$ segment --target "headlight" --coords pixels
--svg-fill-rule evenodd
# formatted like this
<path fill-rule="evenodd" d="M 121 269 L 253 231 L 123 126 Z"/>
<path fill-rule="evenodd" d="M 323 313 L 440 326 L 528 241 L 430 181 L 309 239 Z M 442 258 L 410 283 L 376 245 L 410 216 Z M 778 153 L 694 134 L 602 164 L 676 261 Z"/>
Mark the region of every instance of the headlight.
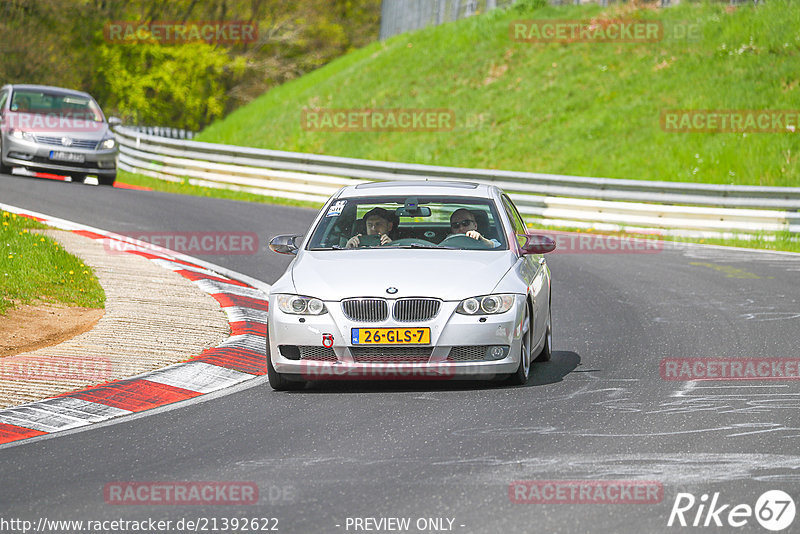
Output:
<path fill-rule="evenodd" d="M 35 140 L 33 134 L 28 133 L 21 130 L 11 128 L 9 132 L 11 136 L 17 139 Z"/>
<path fill-rule="evenodd" d="M 107 149 L 111 149 L 115 147 L 116 143 L 115 139 L 114 138 L 110 138 L 105 140 L 102 142 L 102 148 Z"/>
<path fill-rule="evenodd" d="M 284 295 L 282 294 L 277 296 L 277 302 L 279 309 L 285 313 L 300 315 L 320 315 L 327 312 L 325 305 L 320 299 L 295 295 Z"/>
<path fill-rule="evenodd" d="M 501 294 L 497 295 L 490 295 L 473 297 L 463 300 L 457 307 L 456 312 L 461 314 L 468 315 L 496 314 L 503 313 L 511 309 L 515 300 L 515 295 L 511 294 Z"/>

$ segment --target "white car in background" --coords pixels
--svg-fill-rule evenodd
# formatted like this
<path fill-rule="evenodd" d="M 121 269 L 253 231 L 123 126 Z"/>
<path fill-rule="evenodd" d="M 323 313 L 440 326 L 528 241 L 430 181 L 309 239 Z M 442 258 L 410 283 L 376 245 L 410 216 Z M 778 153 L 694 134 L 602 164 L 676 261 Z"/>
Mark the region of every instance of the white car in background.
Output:
<path fill-rule="evenodd" d="M 515 385 L 528 381 L 532 361 L 549 361 L 552 349 L 551 274 L 543 254 L 556 248 L 550 237 L 530 234 L 512 201 L 498 187 L 460 182 L 415 181 L 367 183 L 342 188 L 327 201 L 306 236 L 284 235 L 273 238 L 269 246 L 278 253 L 297 254 L 285 273 L 270 289 L 267 347 L 269 385 L 278 390 L 298 389 L 308 381 L 334 379 L 507 378 Z M 377 208 L 394 216 L 388 241 L 367 233 L 364 216 Z M 457 210 L 464 219 L 453 229 L 450 217 Z M 481 240 L 464 235 L 467 227 L 480 233 Z M 353 247 L 351 237 L 360 234 L 358 246 Z"/>

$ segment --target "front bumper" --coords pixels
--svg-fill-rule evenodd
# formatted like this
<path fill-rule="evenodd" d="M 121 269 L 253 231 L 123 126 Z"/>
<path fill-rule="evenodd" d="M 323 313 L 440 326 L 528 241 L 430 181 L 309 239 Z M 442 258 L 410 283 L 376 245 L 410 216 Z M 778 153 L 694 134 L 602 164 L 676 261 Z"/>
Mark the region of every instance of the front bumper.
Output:
<path fill-rule="evenodd" d="M 2 163 L 6 165 L 24 167 L 30 170 L 51 171 L 72 174 L 86 174 L 102 176 L 116 175 L 116 166 L 117 148 L 97 150 L 55 146 L 25 139 L 18 139 L 4 133 L 2 143 Z M 77 162 L 55 161 L 50 159 L 50 151 L 60 151 L 74 153 L 83 155 L 84 162 Z"/>
<path fill-rule="evenodd" d="M 526 297 L 518 295 L 511 309 L 503 314 L 467 316 L 455 313 L 458 302 L 443 302 L 438 314 L 431 320 L 411 323 L 397 322 L 390 318 L 385 321 L 367 323 L 354 321 L 346 317 L 339 302 L 325 302 L 327 313 L 316 316 L 287 314 L 279 310 L 275 295 L 270 295 L 268 334 L 269 353 L 274 369 L 278 372 L 306 380 L 355 379 L 394 379 L 398 380 L 439 379 L 486 379 L 515 372 L 519 365 L 521 323 Z M 430 345 L 353 345 L 351 337 L 351 328 L 405 328 L 409 327 L 429 327 L 431 336 Z"/>

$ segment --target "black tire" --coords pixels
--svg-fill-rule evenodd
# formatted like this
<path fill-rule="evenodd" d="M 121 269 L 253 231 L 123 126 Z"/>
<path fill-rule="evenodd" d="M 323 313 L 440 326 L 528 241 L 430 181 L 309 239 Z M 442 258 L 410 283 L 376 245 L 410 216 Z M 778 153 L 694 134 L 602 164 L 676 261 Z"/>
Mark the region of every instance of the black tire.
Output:
<path fill-rule="evenodd" d="M 12 168 L 11 166 L 5 165 L 3 164 L 2 159 L 2 146 L 0 146 L 0 174 L 11 174 Z"/>
<path fill-rule="evenodd" d="M 114 175 L 98 175 L 98 184 L 100 185 L 109 186 L 113 186 L 115 182 L 116 178 L 116 174 L 112 174 Z"/>
<path fill-rule="evenodd" d="M 526 302 L 525 309 L 525 314 L 523 318 L 523 325 L 528 325 L 522 334 L 520 346 L 520 363 L 516 371 L 509 377 L 508 382 L 513 385 L 525 385 L 530 377 L 531 359 L 531 345 L 532 333 L 531 322 L 530 307 Z"/>
<path fill-rule="evenodd" d="M 545 344 L 540 352 L 533 361 L 536 363 L 540 363 L 550 361 L 552 356 L 552 316 L 550 308 L 548 308 L 548 316 L 545 337 Z"/>
<path fill-rule="evenodd" d="M 301 380 L 291 380 L 284 374 L 279 373 L 275 370 L 271 361 L 269 345 L 269 338 L 267 335 L 266 340 L 266 348 L 267 370 L 268 380 L 271 388 L 276 391 L 293 391 L 305 388 L 306 382 Z"/>

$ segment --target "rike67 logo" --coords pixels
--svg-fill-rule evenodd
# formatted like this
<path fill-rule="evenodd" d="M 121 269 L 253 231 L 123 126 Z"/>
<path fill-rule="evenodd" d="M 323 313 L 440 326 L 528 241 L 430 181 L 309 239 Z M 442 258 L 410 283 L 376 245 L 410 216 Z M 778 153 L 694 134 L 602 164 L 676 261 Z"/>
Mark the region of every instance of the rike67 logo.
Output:
<path fill-rule="evenodd" d="M 764 528 L 771 531 L 782 531 L 791 525 L 794 521 L 796 510 L 794 501 L 787 493 L 780 490 L 768 490 L 757 498 L 754 508 L 748 504 L 733 504 L 721 502 L 719 492 L 715 492 L 709 501 L 709 494 L 703 494 L 698 500 L 692 493 L 678 493 L 674 502 L 667 525 L 676 526 L 709 527 L 709 526 L 738 528 L 747 525 L 753 517 Z"/>

